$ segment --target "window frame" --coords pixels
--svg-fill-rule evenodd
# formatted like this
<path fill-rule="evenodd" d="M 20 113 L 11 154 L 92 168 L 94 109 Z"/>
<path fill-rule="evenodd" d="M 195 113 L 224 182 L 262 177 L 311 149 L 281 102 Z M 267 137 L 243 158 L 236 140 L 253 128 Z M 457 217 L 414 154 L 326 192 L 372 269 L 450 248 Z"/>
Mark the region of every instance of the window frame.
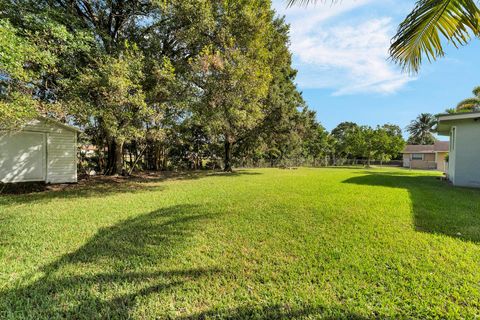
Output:
<path fill-rule="evenodd" d="M 411 156 L 411 160 L 417 160 L 424 161 L 425 157 L 424 153 L 412 153 Z M 420 155 L 420 158 L 417 158 L 414 156 L 419 155 Z"/>
<path fill-rule="evenodd" d="M 457 128 L 456 126 L 452 126 L 450 133 L 450 152 L 453 152 L 455 150 L 456 144 Z"/>

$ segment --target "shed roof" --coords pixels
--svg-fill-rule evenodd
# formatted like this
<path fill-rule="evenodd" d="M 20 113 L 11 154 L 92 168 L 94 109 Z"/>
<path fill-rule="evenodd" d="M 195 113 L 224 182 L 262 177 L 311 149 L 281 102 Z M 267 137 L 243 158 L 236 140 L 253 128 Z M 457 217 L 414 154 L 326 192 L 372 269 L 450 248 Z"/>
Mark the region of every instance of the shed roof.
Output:
<path fill-rule="evenodd" d="M 431 145 L 407 145 L 403 151 L 402 153 L 429 153 L 444 152 L 448 152 L 449 150 L 449 142 L 447 141 L 436 141 L 435 144 Z"/>
<path fill-rule="evenodd" d="M 39 119 L 43 120 L 47 123 L 53 123 L 68 130 L 70 130 L 76 132 L 82 132 L 82 130 L 74 126 L 63 123 L 55 119 L 44 117 L 39 117 Z"/>

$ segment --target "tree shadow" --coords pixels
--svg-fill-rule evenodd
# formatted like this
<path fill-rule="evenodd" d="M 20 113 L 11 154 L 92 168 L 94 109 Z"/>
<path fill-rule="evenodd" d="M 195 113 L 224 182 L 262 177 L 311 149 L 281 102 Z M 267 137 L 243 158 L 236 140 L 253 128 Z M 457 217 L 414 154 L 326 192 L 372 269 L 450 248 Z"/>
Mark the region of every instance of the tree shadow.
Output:
<path fill-rule="evenodd" d="M 213 172 L 207 175 L 207 176 L 211 177 L 215 176 L 228 177 L 249 176 L 253 176 L 262 175 L 262 173 L 254 171 L 250 171 L 246 169 L 238 169 L 230 172 L 226 172 L 222 171 Z"/>
<path fill-rule="evenodd" d="M 249 306 L 249 305 L 231 309 L 214 309 L 200 313 L 185 317 L 177 318 L 183 320 L 208 319 L 223 319 L 227 320 L 242 319 L 254 319 L 258 320 L 281 319 L 303 319 L 307 318 L 336 319 L 347 319 L 358 320 L 369 319 L 369 318 L 342 309 L 319 306 L 315 306 L 291 307 L 288 305 L 272 304 L 274 305 L 258 306 Z"/>
<path fill-rule="evenodd" d="M 434 176 L 421 176 L 405 173 L 366 172 L 366 175 L 350 178 L 344 181 L 344 183 L 405 189 L 409 192 L 411 202 L 415 228 L 417 231 L 438 234 L 443 234 L 455 238 L 480 243 L 480 190 L 477 189 L 454 187 Z"/>
<path fill-rule="evenodd" d="M 32 283 L 21 287 L 0 291 L 0 318 L 45 319 L 61 318 L 72 319 L 114 318 L 125 319 L 138 300 L 151 294 L 160 293 L 171 288 L 220 272 L 219 268 L 191 268 L 167 265 L 165 261 L 180 254 L 201 223 L 217 215 L 196 206 L 179 205 L 155 211 L 132 219 L 126 220 L 114 226 L 102 229 L 84 245 L 77 250 L 62 257 L 38 270 L 43 275 Z"/>
<path fill-rule="evenodd" d="M 81 181 L 77 184 L 66 185 L 48 190 L 26 194 L 10 194 L 4 195 L 0 194 L 0 206 L 18 203 L 23 204 L 33 202 L 40 202 L 51 201 L 59 198 L 63 199 L 82 198 L 96 198 L 125 193 L 137 193 L 153 191 L 160 191 L 166 188 L 159 183 L 174 180 L 196 180 L 218 176 L 225 177 L 231 177 L 259 175 L 262 173 L 243 170 L 238 170 L 231 173 L 227 173 L 212 171 L 171 172 L 160 172 L 128 177 L 109 177 L 101 176 Z"/>

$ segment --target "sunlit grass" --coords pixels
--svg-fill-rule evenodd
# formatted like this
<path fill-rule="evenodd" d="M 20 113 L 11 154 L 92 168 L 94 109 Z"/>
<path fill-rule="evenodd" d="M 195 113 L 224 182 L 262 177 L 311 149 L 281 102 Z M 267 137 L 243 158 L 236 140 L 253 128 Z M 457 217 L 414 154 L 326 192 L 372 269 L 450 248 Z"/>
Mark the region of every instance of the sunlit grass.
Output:
<path fill-rule="evenodd" d="M 408 171 L 399 169 L 263 169 L 239 171 L 235 174 L 198 174 L 175 180 L 135 182 L 94 186 L 90 188 L 19 196 L 0 196 L 0 319 L 111 318 L 158 319 L 235 318 L 398 318 L 471 318 L 480 316 L 480 190 L 453 188 L 440 180 L 437 173 Z"/>

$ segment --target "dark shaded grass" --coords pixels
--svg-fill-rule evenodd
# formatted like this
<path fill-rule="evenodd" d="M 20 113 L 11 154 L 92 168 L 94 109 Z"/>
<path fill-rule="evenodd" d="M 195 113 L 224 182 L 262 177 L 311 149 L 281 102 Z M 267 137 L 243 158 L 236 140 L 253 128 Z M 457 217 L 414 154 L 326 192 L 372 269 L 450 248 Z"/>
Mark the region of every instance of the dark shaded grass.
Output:
<path fill-rule="evenodd" d="M 180 205 L 159 210 L 124 221 L 111 227 L 102 229 L 82 247 L 41 268 L 44 275 L 28 286 L 1 292 L 0 305 L 3 309 L 0 313 L 1 318 L 36 319 L 52 319 L 56 318 L 79 319 L 107 318 L 126 319 L 130 309 L 138 297 L 161 292 L 186 282 L 221 271 L 213 268 L 200 268 L 159 270 L 158 262 L 175 255 L 181 250 L 183 244 L 191 235 L 193 226 L 207 219 L 213 218 L 215 214 L 203 211 L 198 215 L 196 206 Z M 100 298 L 98 292 L 92 292 L 92 288 L 96 288 L 121 286 L 126 283 L 131 289 L 125 294 L 115 294 L 110 298 Z M 84 270 L 80 275 L 75 270 Z M 154 271 L 144 272 L 151 267 Z M 161 269 L 168 267 L 160 265 Z"/>
<path fill-rule="evenodd" d="M 98 198 L 125 193 L 130 193 L 154 191 L 161 191 L 163 187 L 158 183 L 175 180 L 180 181 L 186 180 L 187 181 L 217 176 L 226 177 L 253 176 L 261 174 L 253 171 L 241 170 L 237 170 L 229 173 L 214 171 L 161 172 L 149 175 L 125 177 L 106 177 L 100 176 L 81 181 L 79 184 L 71 184 L 58 189 L 47 189 L 45 185 L 40 189 L 18 194 L 0 194 L 0 205 L 9 205 L 17 203 L 24 204 L 31 202 L 43 202 L 58 199 Z"/>
<path fill-rule="evenodd" d="M 417 231 L 426 232 L 436 234 L 443 234 L 451 237 L 469 241 L 480 242 L 480 193 L 478 189 L 454 187 L 443 181 L 438 180 L 438 177 L 428 176 L 409 175 L 408 172 L 380 173 L 364 172 L 366 175 L 350 178 L 343 182 L 363 185 L 378 186 L 403 189 L 408 190 L 411 201 L 415 227 Z"/>

